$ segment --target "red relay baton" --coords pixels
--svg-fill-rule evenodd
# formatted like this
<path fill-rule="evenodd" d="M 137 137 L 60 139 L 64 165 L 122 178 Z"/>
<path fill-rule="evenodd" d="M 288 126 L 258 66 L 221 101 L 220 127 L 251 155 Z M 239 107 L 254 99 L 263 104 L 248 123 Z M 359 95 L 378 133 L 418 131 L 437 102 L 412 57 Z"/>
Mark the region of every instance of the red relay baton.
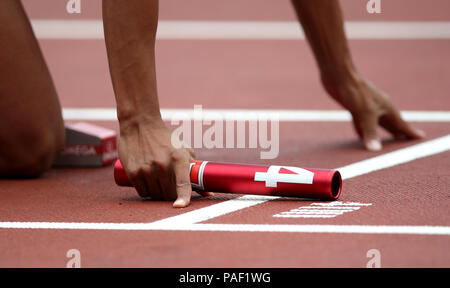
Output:
<path fill-rule="evenodd" d="M 192 187 L 194 191 L 206 191 L 226 193 L 279 196 L 309 198 L 317 198 L 325 200 L 335 200 L 339 198 L 342 188 L 342 181 L 340 173 L 336 170 L 314 169 L 272 165 L 270 166 L 242 164 L 222 163 L 203 161 L 192 161 L 190 167 L 190 178 Z M 114 176 L 116 183 L 120 186 L 132 186 L 119 160 L 117 160 L 114 167 Z"/>
<path fill-rule="evenodd" d="M 280 196 L 308 198 L 316 198 L 326 200 L 337 200 L 341 194 L 342 186 L 342 181 L 340 173 L 336 170 L 316 169 L 302 168 L 286 166 L 277 166 L 273 165 L 269 166 L 243 164 L 221 163 L 205 161 L 191 161 L 190 168 L 190 179 L 193 191 L 205 191 L 225 193 Z M 120 161 L 117 160 L 114 167 L 114 176 L 116 184 L 120 186 L 132 186 Z"/>

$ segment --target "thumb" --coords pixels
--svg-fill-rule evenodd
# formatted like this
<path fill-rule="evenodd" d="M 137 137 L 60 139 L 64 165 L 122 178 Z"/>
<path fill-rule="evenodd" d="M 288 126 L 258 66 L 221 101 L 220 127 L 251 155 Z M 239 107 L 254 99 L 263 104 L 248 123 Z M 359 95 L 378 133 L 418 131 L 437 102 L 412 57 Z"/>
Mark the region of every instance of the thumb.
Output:
<path fill-rule="evenodd" d="M 175 202 L 173 203 L 173 207 L 178 208 L 183 208 L 188 206 L 190 202 L 192 191 L 189 174 L 189 161 L 180 161 L 174 164 L 174 170 L 176 177 L 176 186 L 177 198 Z"/>

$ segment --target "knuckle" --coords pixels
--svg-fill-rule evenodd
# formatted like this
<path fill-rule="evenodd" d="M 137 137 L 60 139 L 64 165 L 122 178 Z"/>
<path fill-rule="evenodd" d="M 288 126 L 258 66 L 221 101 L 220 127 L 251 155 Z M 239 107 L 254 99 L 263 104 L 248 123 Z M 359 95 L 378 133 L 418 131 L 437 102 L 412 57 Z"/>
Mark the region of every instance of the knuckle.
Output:
<path fill-rule="evenodd" d="M 128 173 L 130 179 L 138 179 L 142 177 L 142 176 L 151 172 L 150 166 L 146 165 L 138 165 L 140 166 L 136 166 L 129 168 Z"/>
<path fill-rule="evenodd" d="M 135 188 L 139 196 L 145 198 L 143 197 L 148 197 L 148 195 L 147 191 L 145 191 L 140 188 Z"/>
<path fill-rule="evenodd" d="M 143 165 L 145 166 L 140 167 L 139 171 L 139 175 L 147 175 L 151 174 L 152 171 L 151 166 L 147 165 Z"/>
<path fill-rule="evenodd" d="M 179 150 L 175 150 L 171 155 L 171 157 L 172 161 L 177 162 L 188 161 L 188 158 L 185 152 L 184 154 L 183 151 Z"/>
<path fill-rule="evenodd" d="M 168 171 L 170 166 L 170 162 L 168 158 L 166 158 L 160 157 L 162 158 L 158 158 L 154 160 L 153 161 L 151 166 L 160 171 Z"/>
<path fill-rule="evenodd" d="M 128 175 L 131 180 L 139 178 L 139 174 L 140 174 L 138 169 L 131 169 L 128 171 Z"/>
<path fill-rule="evenodd" d="M 191 184 L 189 180 L 185 178 L 181 178 L 183 179 L 177 179 L 176 182 L 176 190 L 177 194 L 182 195 L 186 193 L 191 193 L 192 189 Z"/>
<path fill-rule="evenodd" d="M 361 120 L 370 119 L 376 117 L 377 117 L 377 110 L 375 107 L 369 106 L 362 106 L 364 107 L 360 107 L 360 109 L 358 112 L 359 118 L 363 119 Z"/>

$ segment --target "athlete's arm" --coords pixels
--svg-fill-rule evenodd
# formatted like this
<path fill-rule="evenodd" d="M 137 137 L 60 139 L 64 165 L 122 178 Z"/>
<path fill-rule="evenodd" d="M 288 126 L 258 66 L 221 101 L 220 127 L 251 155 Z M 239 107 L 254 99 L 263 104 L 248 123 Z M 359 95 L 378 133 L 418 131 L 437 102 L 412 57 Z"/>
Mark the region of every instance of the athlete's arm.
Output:
<path fill-rule="evenodd" d="M 393 105 L 387 94 L 377 88 L 358 72 L 352 60 L 344 30 L 344 23 L 338 0 L 291 0 L 294 6 L 314 54 L 320 70 L 322 82 L 326 90 L 337 102 L 350 111 L 353 117 L 353 122 L 356 130 L 368 150 L 376 151 L 382 148 L 380 139 L 377 132 L 378 124 L 384 128 L 396 137 L 403 137 L 415 139 L 425 137 L 423 132 L 413 128 L 401 118 L 399 111 Z"/>
<path fill-rule="evenodd" d="M 173 207 L 184 207 L 189 204 L 192 191 L 189 176 L 189 162 L 193 156 L 191 151 L 183 148 L 175 149 L 171 143 L 171 135 L 160 115 L 157 92 L 155 65 L 155 40 L 158 18 L 158 0 L 136 0 L 132 1 L 114 0 L 105 0 L 103 4 L 103 18 L 106 44 L 112 81 L 116 98 L 118 118 L 120 123 L 119 157 L 131 182 L 141 196 L 145 197 L 149 196 L 153 199 L 176 200 Z"/>

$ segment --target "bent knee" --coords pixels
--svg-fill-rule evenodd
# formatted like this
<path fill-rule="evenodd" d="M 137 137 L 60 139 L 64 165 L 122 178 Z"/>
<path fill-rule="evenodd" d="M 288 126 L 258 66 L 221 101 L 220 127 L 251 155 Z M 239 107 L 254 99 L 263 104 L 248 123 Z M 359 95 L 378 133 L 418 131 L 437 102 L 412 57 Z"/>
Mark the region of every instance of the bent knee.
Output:
<path fill-rule="evenodd" d="M 39 131 L 39 129 L 36 131 L 24 133 L 23 136 L 18 139 L 10 139 L 11 147 L 5 147 L 3 155 L 0 155 L 2 162 L 0 169 L 0 175 L 8 177 L 21 177 L 30 178 L 39 176 L 50 168 L 55 158 L 59 152 L 64 147 L 65 137 L 64 129 L 60 129 L 53 131 L 46 129 Z"/>
<path fill-rule="evenodd" d="M 22 177 L 37 177 L 39 176 L 50 168 L 59 150 L 54 143 L 42 141 L 41 143 L 32 144 L 33 147 L 26 150 L 21 157 L 17 157 L 20 159 L 15 166 L 11 171 L 15 176 Z"/>

